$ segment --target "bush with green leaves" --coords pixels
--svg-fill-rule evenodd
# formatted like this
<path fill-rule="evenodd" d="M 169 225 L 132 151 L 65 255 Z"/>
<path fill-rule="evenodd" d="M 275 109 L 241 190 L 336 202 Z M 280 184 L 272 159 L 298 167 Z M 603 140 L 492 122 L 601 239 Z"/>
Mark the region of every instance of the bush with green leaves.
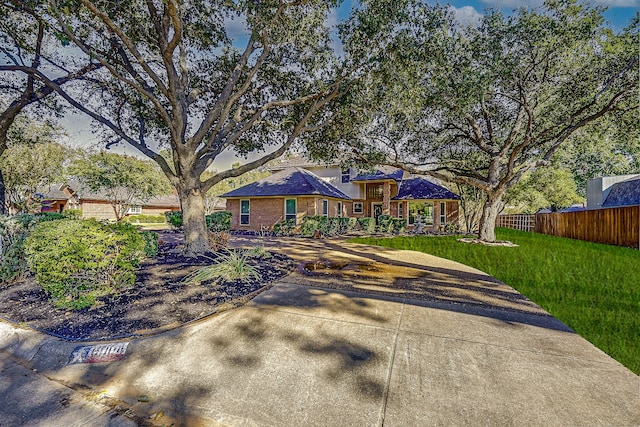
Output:
<path fill-rule="evenodd" d="M 376 229 L 378 232 L 385 233 L 389 233 L 393 231 L 393 226 L 392 217 L 389 215 L 380 215 L 377 219 L 377 224 Z"/>
<path fill-rule="evenodd" d="M 146 256 L 153 258 L 158 255 L 159 247 L 159 237 L 158 233 L 150 231 L 140 231 L 141 236 L 143 237 L 145 242 L 144 251 Z"/>
<path fill-rule="evenodd" d="M 392 218 L 392 220 L 393 232 L 402 233 L 406 231 L 407 224 L 407 220 L 403 218 Z"/>
<path fill-rule="evenodd" d="M 50 296 L 56 306 L 74 309 L 79 309 L 92 306 L 97 297 L 133 284 L 135 280 L 134 268 L 145 255 L 145 239 L 132 225 L 123 223 L 105 224 L 92 220 L 69 220 L 65 219 L 38 224 L 24 242 L 26 260 L 37 281 Z"/>
<path fill-rule="evenodd" d="M 358 218 L 358 223 L 362 230 L 368 233 L 374 233 L 376 229 L 376 222 L 375 218 L 371 217 L 365 217 L 361 218 Z"/>
<path fill-rule="evenodd" d="M 227 254 L 219 254 L 214 264 L 199 269 L 186 277 L 183 281 L 185 283 L 195 283 L 199 284 L 204 282 L 222 280 L 230 282 L 235 281 L 239 281 L 244 282 L 254 280 L 261 280 L 261 276 L 255 268 L 248 263 L 248 254 L 244 251 L 232 251 Z"/>
<path fill-rule="evenodd" d="M 176 228 L 182 228 L 183 224 L 183 221 L 182 212 L 178 211 L 166 211 L 165 214 L 166 221 L 173 227 Z"/>
<path fill-rule="evenodd" d="M 230 211 L 219 211 L 205 216 L 206 222 L 209 230 L 215 232 L 225 232 L 231 230 L 232 214 Z"/>
<path fill-rule="evenodd" d="M 296 221 L 292 219 L 290 220 L 285 220 L 275 224 L 272 231 L 273 231 L 274 235 L 279 236 L 290 236 L 294 235 L 296 226 Z"/>
<path fill-rule="evenodd" d="M 135 224 L 159 224 L 166 223 L 167 221 L 166 217 L 162 215 L 147 215 L 141 214 L 139 215 L 131 215 L 127 216 L 123 219 L 125 222 L 129 222 Z"/>
<path fill-rule="evenodd" d="M 323 216 L 308 216 L 303 218 L 300 228 L 300 234 L 305 237 L 312 237 L 317 229 L 323 236 L 333 236 L 345 234 L 346 232 L 355 230 L 357 225 L 357 218 L 337 217 L 330 218 Z"/>
<path fill-rule="evenodd" d="M 25 258 L 24 249 L 24 241 L 27 237 L 31 229 L 41 222 L 50 221 L 63 218 L 63 214 L 46 212 L 35 214 L 21 214 L 13 216 L 0 216 L 0 284 L 8 283 L 21 277 L 28 271 L 28 266 Z"/>

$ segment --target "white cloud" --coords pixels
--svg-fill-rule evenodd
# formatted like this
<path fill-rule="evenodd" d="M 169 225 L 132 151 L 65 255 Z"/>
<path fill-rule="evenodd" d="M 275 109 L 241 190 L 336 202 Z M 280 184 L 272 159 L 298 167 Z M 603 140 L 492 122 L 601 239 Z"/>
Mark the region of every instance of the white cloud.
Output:
<path fill-rule="evenodd" d="M 528 8 L 535 7 L 539 6 L 543 4 L 543 0 L 480 0 L 480 2 L 484 4 L 488 7 L 499 8 L 519 8 L 524 7 Z"/>
<path fill-rule="evenodd" d="M 453 6 L 449 6 L 459 24 L 465 27 L 470 26 L 478 26 L 483 17 L 481 13 L 477 11 L 471 6 L 465 6 L 458 8 Z"/>
<path fill-rule="evenodd" d="M 640 7 L 640 0 L 595 0 L 595 3 L 613 8 L 618 7 Z"/>

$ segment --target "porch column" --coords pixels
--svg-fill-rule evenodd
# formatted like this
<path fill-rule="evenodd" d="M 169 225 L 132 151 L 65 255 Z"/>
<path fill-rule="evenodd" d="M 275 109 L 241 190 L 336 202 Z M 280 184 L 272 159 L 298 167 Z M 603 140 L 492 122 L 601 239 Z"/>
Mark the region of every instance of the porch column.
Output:
<path fill-rule="evenodd" d="M 386 180 L 383 184 L 383 215 L 390 215 L 390 207 L 391 189 L 390 182 Z"/>

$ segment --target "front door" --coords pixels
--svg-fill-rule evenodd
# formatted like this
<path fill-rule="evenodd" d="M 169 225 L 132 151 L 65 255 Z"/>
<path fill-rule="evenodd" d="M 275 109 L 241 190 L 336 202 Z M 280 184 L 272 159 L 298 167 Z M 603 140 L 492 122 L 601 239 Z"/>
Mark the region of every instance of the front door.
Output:
<path fill-rule="evenodd" d="M 372 215 L 375 219 L 376 221 L 376 225 L 378 222 L 378 217 L 382 215 L 383 211 L 383 207 L 382 203 L 373 203 L 372 206 Z"/>

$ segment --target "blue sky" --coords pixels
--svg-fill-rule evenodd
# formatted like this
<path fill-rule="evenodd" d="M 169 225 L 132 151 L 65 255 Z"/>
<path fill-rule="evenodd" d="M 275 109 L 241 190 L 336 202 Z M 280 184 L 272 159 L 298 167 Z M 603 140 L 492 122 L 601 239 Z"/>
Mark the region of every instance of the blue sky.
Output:
<path fill-rule="evenodd" d="M 460 19 L 471 20 L 479 18 L 487 8 L 499 8 L 503 13 L 508 14 L 514 10 L 523 7 L 534 7 L 542 4 L 544 0 L 460 0 L 440 1 L 426 0 L 427 3 L 432 4 L 450 5 L 456 9 L 456 14 Z M 633 17 L 640 9 L 640 0 L 582 0 L 586 3 L 593 5 L 599 5 L 609 7 L 604 15 L 612 28 L 621 29 L 628 25 Z M 351 7 L 354 2 L 349 0 L 342 4 L 338 14 L 342 18 L 346 16 Z"/>

